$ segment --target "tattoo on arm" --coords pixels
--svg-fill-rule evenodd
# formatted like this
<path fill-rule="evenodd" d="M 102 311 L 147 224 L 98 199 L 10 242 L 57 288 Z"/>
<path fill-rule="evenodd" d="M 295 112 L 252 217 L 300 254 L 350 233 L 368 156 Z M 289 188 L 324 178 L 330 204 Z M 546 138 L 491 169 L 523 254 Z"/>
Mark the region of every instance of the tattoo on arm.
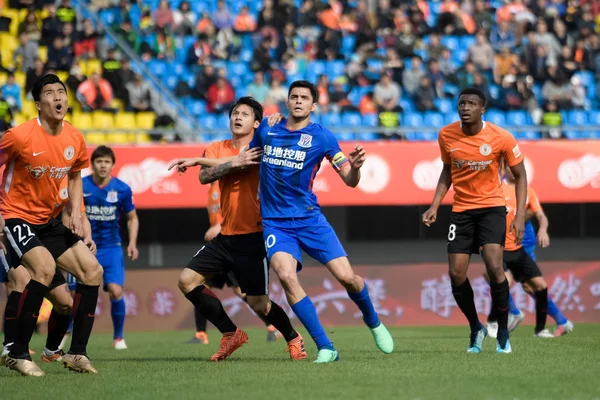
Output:
<path fill-rule="evenodd" d="M 217 180 L 231 172 L 233 168 L 231 160 L 223 164 L 213 167 L 203 167 L 200 172 L 200 180 L 202 184 L 206 184 L 211 183 Z"/>

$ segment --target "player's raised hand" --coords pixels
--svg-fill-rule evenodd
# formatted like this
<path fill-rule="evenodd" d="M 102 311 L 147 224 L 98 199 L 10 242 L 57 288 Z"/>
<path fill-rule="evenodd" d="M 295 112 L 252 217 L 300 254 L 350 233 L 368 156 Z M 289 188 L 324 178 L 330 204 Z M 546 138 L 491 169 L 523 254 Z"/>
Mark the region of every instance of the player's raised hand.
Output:
<path fill-rule="evenodd" d="M 246 146 L 240 150 L 240 153 L 233 160 L 231 165 L 235 168 L 244 168 L 248 166 L 254 165 L 258 165 L 260 162 L 260 158 L 262 154 L 262 148 L 254 148 L 250 149 Z"/>
<path fill-rule="evenodd" d="M 436 222 L 437 218 L 437 210 L 433 209 L 434 208 L 429 208 L 422 216 L 422 221 L 426 226 L 430 227 L 431 225 L 432 224 Z"/>
<path fill-rule="evenodd" d="M 284 117 L 282 114 L 278 113 L 274 113 L 269 116 L 267 120 L 268 126 L 271 127 L 280 122 Z"/>
<path fill-rule="evenodd" d="M 135 244 L 134 243 L 130 243 L 127 248 L 127 252 L 129 259 L 133 261 L 137 260 L 139 256 L 139 252 Z"/>
<path fill-rule="evenodd" d="M 540 230 L 539 232 L 538 230 L 537 239 L 538 245 L 543 248 L 545 248 L 549 246 L 550 245 L 550 241 L 548 233 L 545 231 Z"/>
<path fill-rule="evenodd" d="M 510 233 L 515 235 L 515 244 L 520 245 L 522 241 L 524 234 L 524 230 L 525 221 L 524 216 L 522 216 L 518 214 L 514 219 L 511 224 L 510 229 Z"/>
<path fill-rule="evenodd" d="M 168 168 L 169 171 L 174 168 L 176 168 L 179 174 L 180 173 L 181 174 L 186 172 L 187 168 L 192 167 L 197 165 L 195 158 L 181 158 L 173 161 Z"/>
<path fill-rule="evenodd" d="M 356 169 L 360 169 L 363 165 L 366 159 L 366 153 L 363 147 L 359 145 L 355 145 L 353 150 L 349 153 L 349 161 L 351 166 Z"/>
<path fill-rule="evenodd" d="M 92 253 L 92 254 L 96 255 L 97 251 L 97 248 L 95 243 L 92 239 L 91 237 L 87 237 L 83 239 L 84 244 L 87 246 Z"/>

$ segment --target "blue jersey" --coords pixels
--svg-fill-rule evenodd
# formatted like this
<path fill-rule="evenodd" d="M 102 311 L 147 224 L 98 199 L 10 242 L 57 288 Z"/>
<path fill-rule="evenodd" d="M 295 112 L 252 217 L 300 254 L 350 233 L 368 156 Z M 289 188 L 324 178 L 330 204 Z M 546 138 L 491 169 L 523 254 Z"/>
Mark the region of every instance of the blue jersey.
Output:
<path fill-rule="evenodd" d="M 531 221 L 527 221 L 525 225 L 525 229 L 522 244 L 525 247 L 536 246 L 537 242 L 536 233 L 532 222 Z"/>
<path fill-rule="evenodd" d="M 92 233 L 92 237 L 98 248 L 102 248 L 120 246 L 121 242 L 119 219 L 121 211 L 128 213 L 135 209 L 132 196 L 132 192 L 129 186 L 125 183 L 117 178 L 113 177 L 106 186 L 102 187 L 96 186 L 91 175 L 83 178 L 83 193 L 86 213 L 91 225 Z"/>
<path fill-rule="evenodd" d="M 332 132 L 319 124 L 311 123 L 306 127 L 297 131 L 290 131 L 285 127 L 286 119 L 282 120 L 279 124 L 269 127 L 265 118 L 257 129 L 250 144 L 250 148 L 261 147 L 263 152 L 260 168 L 260 194 L 261 214 L 262 218 L 299 218 L 312 216 L 320 212 L 320 207 L 312 190 L 313 181 L 325 156 L 333 166 L 338 171 L 349 162 L 341 150 L 337 141 Z"/>

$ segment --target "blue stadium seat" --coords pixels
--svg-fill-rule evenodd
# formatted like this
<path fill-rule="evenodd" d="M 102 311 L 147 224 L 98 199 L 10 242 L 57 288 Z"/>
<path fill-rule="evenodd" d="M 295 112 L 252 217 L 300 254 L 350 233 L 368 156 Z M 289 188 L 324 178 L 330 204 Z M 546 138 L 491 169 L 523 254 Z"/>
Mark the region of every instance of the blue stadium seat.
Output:
<path fill-rule="evenodd" d="M 151 73 L 159 77 L 165 76 L 167 73 L 167 67 L 165 62 L 157 60 L 152 60 L 148 63 L 148 67 Z"/>
<path fill-rule="evenodd" d="M 403 119 L 403 125 L 407 127 L 422 127 L 424 124 L 423 117 L 421 113 L 415 112 L 404 112 Z"/>
<path fill-rule="evenodd" d="M 198 119 L 200 126 L 204 129 L 216 129 L 217 127 L 217 119 L 214 115 L 210 114 L 204 114 Z"/>
<path fill-rule="evenodd" d="M 170 74 L 169 74 L 165 81 L 166 86 L 171 90 L 175 90 L 176 87 L 178 82 L 179 82 L 179 78 L 177 76 Z"/>
<path fill-rule="evenodd" d="M 178 77 L 182 76 L 186 71 L 187 69 L 186 65 L 180 62 L 174 61 L 167 64 L 167 66 L 169 77 L 173 76 Z"/>
<path fill-rule="evenodd" d="M 587 87 L 594 85 L 595 85 L 594 74 L 590 71 L 581 71 L 575 74 L 575 75 L 579 76 L 581 79 L 582 86 Z"/>
<path fill-rule="evenodd" d="M 334 135 L 339 141 L 351 141 L 355 140 L 354 135 L 352 132 L 343 131 L 341 132 L 335 132 Z"/>
<path fill-rule="evenodd" d="M 350 55 L 354 50 L 356 43 L 356 35 L 352 34 L 348 35 L 344 35 L 342 39 L 342 43 L 341 52 L 345 55 Z"/>
<path fill-rule="evenodd" d="M 313 75 L 317 77 L 322 74 L 325 74 L 326 70 L 326 65 L 325 61 L 316 60 L 309 63 L 307 69 L 307 75 Z"/>
<path fill-rule="evenodd" d="M 217 128 L 224 129 L 228 129 L 229 127 L 229 117 L 227 113 L 222 113 L 217 116 Z"/>
<path fill-rule="evenodd" d="M 437 131 L 435 132 L 407 132 L 406 135 L 407 140 L 412 141 L 433 141 L 437 139 Z"/>
<path fill-rule="evenodd" d="M 321 114 L 321 124 L 324 126 L 329 128 L 338 127 L 342 125 L 341 119 L 339 113 L 328 113 L 326 114 Z"/>
<path fill-rule="evenodd" d="M 460 119 L 457 112 L 452 112 L 450 113 L 446 113 L 444 117 L 444 121 L 446 125 L 447 125 L 460 120 Z"/>
<path fill-rule="evenodd" d="M 512 110 L 507 112 L 506 117 L 506 124 L 510 126 L 521 126 L 526 125 L 530 123 L 527 112 L 520 110 Z"/>
<path fill-rule="evenodd" d="M 347 112 L 342 114 L 341 122 L 341 126 L 347 128 L 357 127 L 361 127 L 362 125 L 362 121 L 361 114 L 357 112 Z"/>
<path fill-rule="evenodd" d="M 441 44 L 445 47 L 452 51 L 456 50 L 460 48 L 460 45 L 458 37 L 449 35 L 447 36 L 442 36 L 440 40 Z"/>
<path fill-rule="evenodd" d="M 382 60 L 373 58 L 369 58 L 368 60 L 367 58 L 367 67 L 370 69 L 376 70 L 377 71 L 381 71 L 383 68 L 384 64 Z"/>
<path fill-rule="evenodd" d="M 402 98 L 399 100 L 399 104 L 402 108 L 404 113 L 411 112 L 415 109 L 414 104 L 414 102 L 409 98 Z"/>
<path fill-rule="evenodd" d="M 486 111 L 483 117 L 485 121 L 489 121 L 493 124 L 502 126 L 506 124 L 506 120 L 504 112 L 499 110 L 489 109 L 491 110 Z"/>
<path fill-rule="evenodd" d="M 332 80 L 337 77 L 343 75 L 344 75 L 345 69 L 345 62 L 341 60 L 335 60 L 331 61 L 328 61 L 326 65 L 326 70 L 325 72 L 328 76 L 330 80 Z"/>
<path fill-rule="evenodd" d="M 577 140 L 588 139 L 590 136 L 589 132 L 579 131 L 575 131 L 565 130 L 564 133 L 565 137 L 571 140 Z"/>
<path fill-rule="evenodd" d="M 568 116 L 566 120 L 567 124 L 578 125 L 586 125 L 588 122 L 588 116 L 586 112 L 582 110 L 572 110 L 568 112 Z"/>
<path fill-rule="evenodd" d="M 476 43 L 476 39 L 475 36 L 463 36 L 459 38 L 460 48 L 467 50 Z"/>
<path fill-rule="evenodd" d="M 348 93 L 347 97 L 350 102 L 355 106 L 359 106 L 358 105 L 360 101 L 360 96 L 358 90 L 355 88 L 354 88 Z"/>
<path fill-rule="evenodd" d="M 439 111 L 445 114 L 446 113 L 450 112 L 453 110 L 453 106 L 452 101 L 442 98 L 438 98 L 434 99 L 434 104 L 438 110 Z"/>
<path fill-rule="evenodd" d="M 226 67 L 226 69 L 228 76 L 237 75 L 237 76 L 241 76 L 245 75 L 248 71 L 249 70 L 248 65 L 246 62 L 229 62 Z"/>
<path fill-rule="evenodd" d="M 522 132 L 518 132 L 514 133 L 514 137 L 517 139 L 522 140 L 538 140 L 542 138 L 542 134 L 540 132 L 534 131 L 520 131 Z"/>
<path fill-rule="evenodd" d="M 444 126 L 444 118 L 443 114 L 436 112 L 425 112 L 423 115 L 423 126 L 430 127 L 435 127 L 440 128 Z"/>
<path fill-rule="evenodd" d="M 358 133 L 355 135 L 358 140 L 363 141 L 375 141 L 379 140 L 379 135 L 375 133 L 371 132 L 361 132 L 363 133 Z"/>
<path fill-rule="evenodd" d="M 588 112 L 588 122 L 593 125 L 600 125 L 600 110 L 593 110 Z"/>
<path fill-rule="evenodd" d="M 197 100 L 193 99 L 186 103 L 187 104 L 189 112 L 193 115 L 199 116 L 205 114 L 206 112 L 206 102 L 202 100 Z"/>
<path fill-rule="evenodd" d="M 362 116 L 362 126 L 367 127 L 375 127 L 379 126 L 379 118 L 377 113 L 372 113 L 374 114 L 367 114 Z"/>
<path fill-rule="evenodd" d="M 500 98 L 500 88 L 499 86 L 495 84 L 491 84 L 489 87 L 490 94 L 492 98 L 492 99 L 497 100 Z"/>
<path fill-rule="evenodd" d="M 240 53 L 240 59 L 245 62 L 251 62 L 253 58 L 253 49 L 245 48 L 243 48 Z"/>

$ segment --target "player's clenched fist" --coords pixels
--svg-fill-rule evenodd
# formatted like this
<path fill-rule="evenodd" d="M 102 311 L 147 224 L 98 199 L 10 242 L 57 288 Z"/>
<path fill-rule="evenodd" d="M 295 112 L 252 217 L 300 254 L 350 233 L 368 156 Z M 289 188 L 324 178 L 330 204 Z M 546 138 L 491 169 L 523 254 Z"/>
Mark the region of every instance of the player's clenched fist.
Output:
<path fill-rule="evenodd" d="M 359 145 L 355 145 L 353 150 L 349 154 L 349 159 L 350 165 L 354 168 L 358 169 L 362 167 L 366 159 L 366 153 L 363 147 Z"/>
<path fill-rule="evenodd" d="M 430 227 L 431 225 L 432 224 L 436 222 L 437 216 L 437 210 L 433 209 L 434 208 L 429 208 L 422 216 L 422 221 L 426 226 Z"/>

